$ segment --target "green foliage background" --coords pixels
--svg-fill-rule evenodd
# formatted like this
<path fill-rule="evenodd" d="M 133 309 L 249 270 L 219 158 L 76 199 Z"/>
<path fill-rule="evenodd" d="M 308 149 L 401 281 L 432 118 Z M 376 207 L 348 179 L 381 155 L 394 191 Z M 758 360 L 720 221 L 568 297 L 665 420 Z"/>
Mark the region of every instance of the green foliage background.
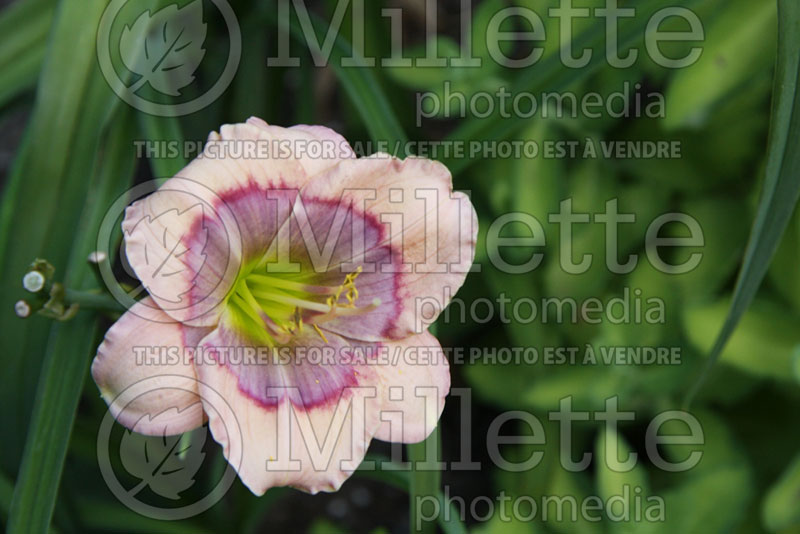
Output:
<path fill-rule="evenodd" d="M 596 532 L 721 533 L 800 532 L 800 214 L 794 212 L 800 178 L 796 84 L 800 41 L 800 8 L 791 0 L 699 0 L 682 3 L 697 12 L 706 27 L 702 58 L 688 69 L 667 70 L 645 59 L 643 33 L 649 15 L 673 2 L 661 0 L 634 1 L 638 16 L 620 23 L 621 44 L 639 49 L 640 60 L 625 70 L 605 64 L 603 20 L 588 18 L 576 25 L 580 43 L 595 51 L 590 66 L 575 71 L 559 64 L 556 22 L 545 15 L 553 0 L 514 1 L 543 15 L 548 31 L 547 54 L 534 68 L 505 70 L 490 59 L 484 43 L 488 18 L 509 2 L 485 0 L 475 6 L 472 35 L 484 67 L 315 69 L 296 18 L 290 27 L 278 27 L 275 2 L 231 1 L 242 28 L 244 52 L 233 86 L 212 106 L 182 119 L 154 118 L 131 109 L 112 93 L 98 69 L 95 39 L 106 1 L 98 0 L 20 0 L 0 10 L 0 123 L 8 130 L 25 126 L 4 184 L 0 220 L 0 468 L 0 511 L 9 532 L 171 532 L 268 531 L 273 508 L 292 495 L 277 489 L 256 500 L 238 483 L 224 501 L 199 518 L 164 524 L 135 515 L 112 498 L 98 474 L 94 439 L 105 408 L 88 376 L 88 366 L 107 321 L 87 311 L 62 324 L 37 317 L 22 322 L 10 310 L 23 295 L 19 280 L 33 257 L 47 257 L 70 288 L 97 287 L 85 261 L 109 203 L 138 179 L 173 175 L 185 162 L 181 159 L 136 160 L 134 139 L 202 139 L 219 125 L 257 115 L 274 124 L 329 123 L 352 141 L 449 140 L 680 140 L 684 151 L 681 159 L 447 159 L 457 188 L 471 191 L 482 223 L 477 259 L 484 271 L 470 275 L 459 296 L 467 308 L 477 299 L 570 297 L 612 299 L 629 287 L 666 302 L 666 321 L 660 325 L 572 324 L 439 321 L 437 334 L 448 347 L 544 347 L 665 346 L 681 348 L 681 366 L 454 364 L 454 384 L 472 388 L 476 411 L 487 414 L 526 409 L 543 421 L 569 395 L 578 410 L 600 410 L 608 397 L 618 396 L 620 408 L 636 412 L 636 420 L 619 428 L 619 438 L 626 448 L 642 451 L 644 428 L 657 413 L 681 407 L 694 384 L 699 385 L 690 410 L 701 420 L 706 438 L 703 462 L 689 472 L 670 474 L 651 466 L 643 453 L 635 470 L 618 474 L 600 462 L 591 472 L 569 473 L 558 466 L 558 430 L 548 426 L 544 461 L 533 470 L 513 474 L 494 467 L 481 473 L 487 495 L 616 495 L 626 483 L 665 498 L 666 522 L 549 521 L 442 524 L 450 532 L 585 534 Z M 534 93 L 562 91 L 612 93 L 625 82 L 666 95 L 666 118 L 500 118 L 432 119 L 419 129 L 414 124 L 415 92 L 441 90 L 445 81 L 466 94 L 506 87 Z M 575 251 L 596 256 L 590 271 L 571 276 L 558 267 L 558 229 L 546 219 L 568 197 L 577 213 L 601 213 L 608 201 L 617 198 L 621 212 L 637 214 L 637 223 L 621 227 L 621 255 L 640 254 L 639 265 L 628 275 L 613 275 L 604 267 L 604 228 L 595 224 L 575 227 Z M 544 264 L 526 275 L 506 274 L 492 267 L 486 255 L 486 232 L 494 218 L 506 212 L 530 213 L 543 223 L 548 239 Z M 667 275 L 654 269 L 644 257 L 646 225 L 661 213 L 686 212 L 700 221 L 705 237 L 701 266 L 686 275 Z M 365 55 L 378 58 L 390 55 L 388 20 L 380 15 L 381 2 L 367 2 Z M 201 65 L 200 78 L 213 79 L 224 63 L 228 37 L 221 19 L 209 16 L 208 60 Z M 300 67 L 265 68 L 281 30 L 291 32 Z M 575 450 L 602 452 L 606 430 L 599 421 L 577 425 Z M 445 461 L 458 442 L 457 408 L 447 408 L 441 432 Z M 331 64 L 350 53 L 349 12 L 332 53 Z M 315 5 L 314 26 L 323 36 L 336 4 L 329 1 Z M 352 527 L 320 514 L 312 514 L 314 532 L 347 531 Z M 458 52 L 457 36 L 443 30 L 438 39 L 441 52 Z M 503 448 L 508 458 L 526 458 L 536 446 L 518 445 Z M 424 40 L 411 32 L 404 41 L 407 55 L 418 55 Z M 407 519 L 390 518 L 373 526 L 396 532 Z M 447 21 L 458 20 L 457 2 L 441 4 Z M 690 446 L 667 447 L 669 458 L 686 458 Z M 731 335 L 726 346 L 714 344 L 723 325 Z M 717 355 L 720 360 L 701 384 L 698 380 Z M 580 0 L 575 5 L 598 8 L 604 1 Z M 676 263 L 697 250 L 675 250 Z M 171 1 L 147 0 L 154 12 Z M 407 488 L 414 473 L 393 483 Z M 677 43 L 669 52 L 679 56 L 686 45 Z M 521 263 L 531 254 L 526 249 L 513 258 Z"/>

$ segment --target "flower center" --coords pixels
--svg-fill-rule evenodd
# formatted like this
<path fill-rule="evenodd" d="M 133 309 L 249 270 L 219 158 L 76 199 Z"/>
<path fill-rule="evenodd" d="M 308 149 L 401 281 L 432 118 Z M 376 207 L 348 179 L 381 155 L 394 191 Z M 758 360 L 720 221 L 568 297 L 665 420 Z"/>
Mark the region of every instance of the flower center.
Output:
<path fill-rule="evenodd" d="M 345 275 L 341 283 L 335 286 L 314 284 L 308 275 L 284 273 L 268 273 L 264 267 L 256 268 L 241 275 L 229 297 L 228 306 L 240 326 L 259 341 L 269 346 L 290 344 L 292 337 L 302 332 L 309 325 L 325 343 L 329 342 L 318 325 L 336 318 L 361 315 L 374 309 L 381 304 L 378 298 L 366 306 L 356 306 L 359 295 L 355 282 L 363 268 Z"/>

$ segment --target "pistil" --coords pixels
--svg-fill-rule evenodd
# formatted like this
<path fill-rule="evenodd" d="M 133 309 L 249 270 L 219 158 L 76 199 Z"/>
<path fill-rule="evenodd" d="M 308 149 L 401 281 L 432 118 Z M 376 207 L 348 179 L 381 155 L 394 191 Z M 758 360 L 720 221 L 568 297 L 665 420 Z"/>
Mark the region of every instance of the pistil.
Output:
<path fill-rule="evenodd" d="M 277 276 L 264 274 L 259 270 L 245 274 L 237 284 L 229 302 L 239 310 L 246 320 L 254 325 L 258 331 L 257 335 L 271 346 L 288 343 L 293 335 L 302 332 L 304 323 L 310 324 L 322 340 L 329 343 L 319 325 L 337 318 L 358 316 L 367 313 L 380 305 L 380 299 L 374 299 L 370 305 L 357 307 L 356 302 L 359 296 L 355 281 L 361 272 L 361 268 L 346 275 L 342 284 L 335 286 L 309 284 Z"/>

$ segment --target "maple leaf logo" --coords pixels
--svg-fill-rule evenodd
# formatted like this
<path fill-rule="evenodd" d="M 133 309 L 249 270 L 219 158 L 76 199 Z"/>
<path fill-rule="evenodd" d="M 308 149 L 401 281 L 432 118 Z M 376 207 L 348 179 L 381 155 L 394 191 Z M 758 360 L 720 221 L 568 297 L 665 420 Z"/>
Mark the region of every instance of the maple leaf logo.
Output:
<path fill-rule="evenodd" d="M 120 444 L 120 459 L 125 470 L 130 474 L 139 479 L 139 483 L 127 492 L 132 496 L 147 488 L 159 496 L 173 500 L 178 500 L 181 493 L 191 487 L 195 482 L 195 478 L 205 458 L 203 447 L 206 441 L 208 432 L 207 426 L 203 426 L 191 432 L 180 435 L 168 436 L 167 431 L 168 425 L 165 423 L 163 436 L 146 436 L 136 432 L 136 424 L 133 431 L 126 430 L 122 436 Z M 153 417 L 145 414 L 140 421 L 147 419 L 149 424 L 160 419 L 168 420 L 175 417 L 176 408 L 171 408 Z"/>
<path fill-rule="evenodd" d="M 128 89 L 133 93 L 148 83 L 155 90 L 165 95 L 180 96 L 181 90 L 192 83 L 195 78 L 194 74 L 202 61 L 206 51 L 203 46 L 207 36 L 207 26 L 203 21 L 202 0 L 197 0 L 179 9 L 176 3 L 151 14 L 149 10 L 139 16 L 132 26 L 126 25 L 123 29 L 120 42 L 120 55 L 125 66 L 140 78 Z M 141 35 L 147 36 L 142 42 Z"/>
<path fill-rule="evenodd" d="M 168 280 L 192 268 L 193 273 L 192 280 L 196 278 L 205 263 L 206 256 L 204 251 L 208 241 L 208 230 L 205 225 L 204 210 L 203 205 L 199 203 L 182 211 L 176 208 L 170 209 L 155 217 L 145 216 L 129 232 L 129 246 L 133 247 L 138 256 L 143 258 L 147 268 L 137 273 L 143 286 L 152 296 L 168 302 L 181 303 L 184 294 L 170 294 L 170 289 L 173 285 Z M 185 229 L 191 228 L 192 224 L 186 224 L 186 221 L 201 220 L 201 227 L 190 236 Z"/>

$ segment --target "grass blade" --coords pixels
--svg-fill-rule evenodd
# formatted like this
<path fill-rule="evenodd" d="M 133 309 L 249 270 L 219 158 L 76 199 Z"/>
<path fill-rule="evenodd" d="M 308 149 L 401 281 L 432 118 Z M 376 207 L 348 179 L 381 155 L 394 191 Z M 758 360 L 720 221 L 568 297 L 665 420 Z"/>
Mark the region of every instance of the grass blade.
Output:
<path fill-rule="evenodd" d="M 10 310 L 16 300 L 25 296 L 20 285 L 21 277 L 33 257 L 46 257 L 62 274 L 65 270 L 83 206 L 89 193 L 90 180 L 103 129 L 111 112 L 119 103 L 100 74 L 95 49 L 97 24 L 107 3 L 100 0 L 79 3 L 61 2 L 58 8 L 33 112 L 20 150 L 7 184 L 7 192 L 3 199 L 0 239 L 0 310 Z M 1 313 L 0 318 L 0 350 L 4 356 L 4 371 L 0 379 L 0 403 L 18 408 L 0 413 L 0 429 L 5 453 L 1 460 L 6 473 L 13 476 L 18 468 L 44 352 L 51 327 L 51 322 L 36 318 L 22 322 L 11 313 Z"/>
<path fill-rule="evenodd" d="M 52 0 L 29 0 L 24 2 L 16 2 L 0 13 L 0 35 L 4 35 L 0 47 L 0 72 L 4 73 L 0 80 L 0 106 L 4 105 L 23 91 L 33 87 L 39 74 L 44 58 L 48 33 L 53 21 L 56 2 Z"/>
<path fill-rule="evenodd" d="M 406 448 L 408 459 L 412 466 L 408 485 L 410 510 L 409 517 L 409 533 L 436 534 L 436 523 L 422 519 L 422 500 L 432 496 L 435 497 L 440 493 L 441 473 L 438 469 L 428 469 L 422 470 L 418 469 L 420 463 L 437 463 L 441 454 L 441 447 L 438 428 L 427 439 L 420 443 L 408 444 Z M 433 449 L 435 453 L 435 458 L 429 458 L 428 449 Z M 441 512 L 441 502 L 438 510 Z"/>
<path fill-rule="evenodd" d="M 157 147 L 167 143 L 177 143 L 178 148 L 177 153 L 174 157 L 167 157 L 161 153 L 149 159 L 153 175 L 157 178 L 171 178 L 188 164 L 184 152 L 184 138 L 179 120 L 173 117 L 161 117 L 143 113 L 138 114 L 140 132 L 144 141 L 148 143 L 155 143 Z"/>
<path fill-rule="evenodd" d="M 55 325 L 48 340 L 47 355 L 43 368 L 22 464 L 13 499 L 7 532 L 32 533 L 47 532 L 54 507 L 73 422 L 94 346 L 98 335 L 96 316 L 89 312 L 81 312 L 73 320 Z M 73 245 L 65 280 L 67 287 L 86 288 L 96 285 L 95 277 L 87 265 L 86 257 L 94 248 L 98 227 L 110 202 L 124 191 L 133 179 L 135 164 L 133 155 L 131 134 L 134 130 L 130 111 L 126 109 L 120 111 L 124 116 L 114 121 L 103 149 L 103 158 L 94 177 Z"/>
<path fill-rule="evenodd" d="M 14 488 L 12 481 L 8 479 L 4 474 L 0 474 L 0 518 L 4 521 L 7 519 Z"/>
<path fill-rule="evenodd" d="M 605 20 L 598 17 L 595 22 L 576 37 L 573 46 L 575 50 L 589 49 L 593 53 L 588 64 L 580 69 L 568 68 L 562 64 L 559 54 L 552 54 L 533 67 L 525 69 L 514 82 L 510 90 L 511 94 L 552 92 L 556 93 L 564 91 L 573 85 L 588 78 L 606 64 L 605 48 L 606 44 Z M 486 118 L 473 118 L 465 120 L 448 136 L 449 140 L 472 142 L 506 139 L 525 125 L 530 124 L 530 120 L 514 114 L 504 119 L 498 112 Z M 620 21 L 618 38 L 620 55 L 634 46 L 642 39 L 650 19 L 649 15 L 664 5 L 664 0 L 646 0 L 636 4 L 637 16 Z M 454 175 L 461 173 L 473 163 L 478 162 L 480 158 L 459 157 L 443 161 Z M 699 0 L 689 0 L 683 3 L 684 7 L 691 8 Z M 502 109 L 498 99 L 493 109 Z"/>
<path fill-rule="evenodd" d="M 729 312 L 708 357 L 705 368 L 686 396 L 685 405 L 689 405 L 706 380 L 738 323 L 751 303 L 766 273 L 790 219 L 800 194 L 800 153 L 797 149 L 800 144 L 800 93 L 798 87 L 800 72 L 800 4 L 795 0 L 779 0 L 779 33 L 778 56 L 774 87 L 766 175 L 756 217 L 752 227 L 742 266 L 736 282 Z"/>
<path fill-rule="evenodd" d="M 376 143 L 387 142 L 399 158 L 405 156 L 404 150 L 407 138 L 388 100 L 372 70 L 363 66 L 342 66 L 342 58 L 354 57 L 357 62 L 364 60 L 355 52 L 349 42 L 340 35 L 337 35 L 329 59 L 329 65 L 333 68 L 340 83 L 358 111 L 371 138 Z M 314 14 L 307 14 L 317 38 L 321 40 L 328 31 L 328 25 Z M 305 37 L 301 23 L 293 19 L 288 30 L 296 41 L 305 45 Z M 274 15 L 270 15 L 273 24 L 279 25 L 285 21 L 277 21 Z"/>
<path fill-rule="evenodd" d="M 384 458 L 369 456 L 365 459 L 374 462 L 377 468 L 373 469 L 359 469 L 357 472 L 360 476 L 381 482 L 400 490 L 407 491 L 410 485 L 410 472 L 399 465 Z M 431 494 L 435 496 L 439 504 L 438 524 L 441 529 L 445 534 L 467 534 L 467 529 L 461 521 L 461 512 L 456 505 L 455 501 L 446 502 L 444 495 L 437 487 Z M 444 514 L 445 506 L 449 506 L 449 514 Z M 383 466 L 391 466 L 391 469 L 383 469 Z"/>

